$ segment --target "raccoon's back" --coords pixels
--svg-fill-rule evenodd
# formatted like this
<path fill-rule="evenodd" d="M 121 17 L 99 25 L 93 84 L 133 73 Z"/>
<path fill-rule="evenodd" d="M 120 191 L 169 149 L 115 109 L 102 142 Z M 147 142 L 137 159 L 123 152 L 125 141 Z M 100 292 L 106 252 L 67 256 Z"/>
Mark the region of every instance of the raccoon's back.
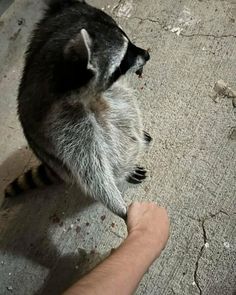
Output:
<path fill-rule="evenodd" d="M 81 19 L 85 9 L 83 4 L 77 1 L 69 0 L 62 1 L 56 0 L 50 0 L 48 4 L 57 10 L 51 9 L 47 10 L 40 21 L 36 24 L 31 36 L 25 55 L 25 62 L 23 72 L 18 91 L 18 112 L 21 122 L 28 124 L 29 120 L 40 122 L 50 108 L 51 104 L 56 100 L 60 99 L 64 96 L 59 90 L 57 86 L 63 84 L 63 78 L 70 73 L 64 73 L 63 65 L 61 61 L 63 60 L 63 50 L 71 37 L 75 35 L 73 31 L 83 27 L 83 18 Z M 79 9 L 74 9 L 71 5 L 72 2 Z"/>

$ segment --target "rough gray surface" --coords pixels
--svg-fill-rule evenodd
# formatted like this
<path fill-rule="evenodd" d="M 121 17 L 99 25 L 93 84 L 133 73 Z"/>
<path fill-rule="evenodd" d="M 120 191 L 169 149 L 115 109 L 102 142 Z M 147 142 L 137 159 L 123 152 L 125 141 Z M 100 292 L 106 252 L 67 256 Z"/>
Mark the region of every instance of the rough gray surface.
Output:
<path fill-rule="evenodd" d="M 236 86 L 236 3 L 232 0 L 218 1 L 169 0 L 163 1 L 95 0 L 90 2 L 114 15 L 125 30 L 139 45 L 151 49 L 152 60 L 148 63 L 143 79 L 133 81 L 140 94 L 140 103 L 146 127 L 155 140 L 152 148 L 144 158 L 142 163 L 148 168 L 150 176 L 144 184 L 137 189 L 129 192 L 126 197 L 127 204 L 134 200 L 154 200 L 168 208 L 172 223 L 170 240 L 166 249 L 161 257 L 150 269 L 141 282 L 137 294 L 154 294 L 173 295 L 177 294 L 232 295 L 236 292 L 236 130 L 235 109 L 230 98 L 215 95 L 213 89 L 216 82 L 222 79 L 235 90 Z M 35 295 L 59 294 L 73 281 L 105 257 L 111 249 L 119 245 L 126 233 L 125 225 L 99 204 L 84 199 L 82 195 L 74 189 L 52 187 L 46 190 L 30 193 L 18 202 L 8 203 L 0 214 L 0 294 Z M 16 95 L 27 38 L 33 24 L 40 15 L 41 1 L 27 0 L 16 0 L 0 18 L 0 186 L 1 190 L 14 177 L 32 165 L 34 158 L 28 149 L 16 116 Z"/>

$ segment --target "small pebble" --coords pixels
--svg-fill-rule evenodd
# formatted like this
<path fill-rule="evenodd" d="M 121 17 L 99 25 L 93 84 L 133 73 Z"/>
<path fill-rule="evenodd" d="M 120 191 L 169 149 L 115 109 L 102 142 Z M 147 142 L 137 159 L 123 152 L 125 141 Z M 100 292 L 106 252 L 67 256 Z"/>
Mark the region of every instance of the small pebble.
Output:
<path fill-rule="evenodd" d="M 80 267 L 77 265 L 76 264 L 75 269 L 78 269 Z"/>
<path fill-rule="evenodd" d="M 1 261 L 1 265 L 4 265 L 4 261 Z"/>
<path fill-rule="evenodd" d="M 102 217 L 101 215 L 101 220 L 104 221 L 106 217 L 104 214 Z"/>
<path fill-rule="evenodd" d="M 222 80 L 219 80 L 215 83 L 214 88 L 215 92 L 219 94 L 220 95 L 221 95 L 225 96 L 229 98 L 235 98 L 236 96 L 236 91 L 229 87 L 227 83 L 226 82 Z"/>
<path fill-rule="evenodd" d="M 216 94 L 212 95 L 210 95 L 210 96 L 215 103 L 219 103 L 220 101 L 220 97 Z"/>
<path fill-rule="evenodd" d="M 177 34 L 177 36 L 179 36 L 183 30 L 182 28 L 178 27 L 173 27 L 170 31 Z"/>
<path fill-rule="evenodd" d="M 111 225 L 112 229 L 113 228 L 115 227 L 115 223 L 113 222 Z"/>
<path fill-rule="evenodd" d="M 205 243 L 205 248 L 209 248 L 209 243 Z"/>
<path fill-rule="evenodd" d="M 224 95 L 227 87 L 227 85 L 223 80 L 219 80 L 215 83 L 214 88 L 215 92 L 221 95 L 221 94 Z"/>
<path fill-rule="evenodd" d="M 192 286 L 196 286 L 196 282 L 194 282 L 196 281 L 192 282 Z"/>
<path fill-rule="evenodd" d="M 224 247 L 228 249 L 230 248 L 230 246 L 229 242 L 224 242 Z"/>
<path fill-rule="evenodd" d="M 7 290 L 9 291 L 13 291 L 13 287 L 11 286 L 7 286 Z"/>
<path fill-rule="evenodd" d="M 229 137 L 230 139 L 236 141 L 236 127 L 232 127 L 234 128 L 231 128 L 231 133 L 230 131 Z"/>
<path fill-rule="evenodd" d="M 88 222 L 86 222 L 86 226 L 89 226 L 91 224 Z"/>
<path fill-rule="evenodd" d="M 81 231 L 81 227 L 79 226 L 76 227 L 76 232 L 79 233 Z"/>
<path fill-rule="evenodd" d="M 25 19 L 24 18 L 20 18 L 20 20 L 19 18 L 17 22 L 19 26 L 23 25 L 25 23 Z"/>
<path fill-rule="evenodd" d="M 71 230 L 74 226 L 72 223 L 70 226 Z"/>
<path fill-rule="evenodd" d="M 11 274 L 13 273 L 9 272 L 9 276 L 11 276 Z"/>

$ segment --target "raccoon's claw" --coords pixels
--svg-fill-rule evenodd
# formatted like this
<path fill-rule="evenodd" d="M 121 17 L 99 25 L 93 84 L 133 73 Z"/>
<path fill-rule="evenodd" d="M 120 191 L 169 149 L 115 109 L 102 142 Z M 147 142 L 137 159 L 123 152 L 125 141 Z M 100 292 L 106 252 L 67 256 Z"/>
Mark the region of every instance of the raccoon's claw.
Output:
<path fill-rule="evenodd" d="M 152 136 L 151 138 L 150 134 L 145 131 L 143 131 L 144 135 L 144 140 L 149 143 L 152 141 Z"/>
<path fill-rule="evenodd" d="M 136 71 L 136 74 L 140 77 L 138 78 L 142 77 L 143 69 L 143 67 L 142 67 Z"/>
<path fill-rule="evenodd" d="M 133 172 L 128 176 L 127 181 L 130 183 L 134 184 L 138 184 L 142 183 L 142 182 L 146 177 L 146 170 L 144 168 L 140 167 L 137 166 L 134 172 Z"/>
<path fill-rule="evenodd" d="M 147 170 L 146 172 L 145 168 L 138 166 L 137 166 L 134 172 L 135 173 L 136 173 L 140 175 L 146 175 Z"/>

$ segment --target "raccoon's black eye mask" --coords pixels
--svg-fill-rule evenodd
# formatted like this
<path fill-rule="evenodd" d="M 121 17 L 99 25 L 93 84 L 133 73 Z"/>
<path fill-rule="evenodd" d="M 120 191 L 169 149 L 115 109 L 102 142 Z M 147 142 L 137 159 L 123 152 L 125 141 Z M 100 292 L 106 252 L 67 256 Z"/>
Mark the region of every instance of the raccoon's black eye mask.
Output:
<path fill-rule="evenodd" d="M 135 50 L 135 46 L 130 42 L 129 42 L 127 50 L 125 55 L 120 65 L 113 74 L 111 79 L 113 83 L 122 75 L 126 74 L 127 71 L 134 65 L 137 58 L 138 54 L 137 50 Z"/>

